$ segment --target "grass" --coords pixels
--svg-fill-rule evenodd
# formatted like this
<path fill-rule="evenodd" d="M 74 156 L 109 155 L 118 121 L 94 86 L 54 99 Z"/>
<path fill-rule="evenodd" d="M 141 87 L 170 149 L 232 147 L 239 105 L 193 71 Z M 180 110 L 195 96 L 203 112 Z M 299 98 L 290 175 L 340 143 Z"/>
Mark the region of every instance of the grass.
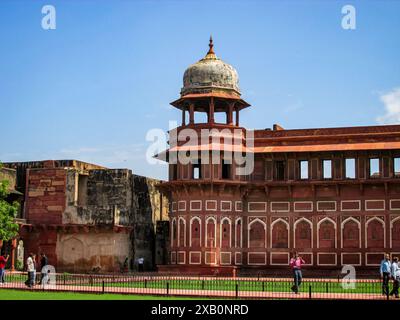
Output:
<path fill-rule="evenodd" d="M 176 279 L 172 280 L 158 280 L 115 282 L 105 282 L 105 286 L 110 287 L 154 288 L 166 288 L 168 283 L 170 289 L 193 290 L 210 290 L 235 291 L 237 285 L 239 291 L 277 292 L 290 292 L 290 289 L 293 284 L 292 282 L 284 281 L 246 281 L 224 280 L 195 280 Z M 308 292 L 310 285 L 312 292 L 318 293 L 358 293 L 379 294 L 381 291 L 381 284 L 376 282 L 363 282 L 357 283 L 354 289 L 344 289 L 341 282 L 325 282 L 304 282 L 300 287 L 300 292 Z M 100 283 L 95 283 L 94 286 L 103 285 Z"/>
<path fill-rule="evenodd" d="M 131 278 L 133 277 L 122 278 L 118 280 L 109 277 L 104 279 L 106 287 L 144 288 L 153 289 L 166 289 L 168 283 L 169 289 L 190 290 L 207 290 L 236 291 L 236 287 L 241 291 L 272 292 L 290 292 L 290 289 L 293 284 L 291 280 L 286 281 L 278 280 L 259 281 L 257 280 L 233 280 L 217 279 L 207 280 L 181 278 L 163 279 L 157 279 Z M 300 288 L 300 292 L 308 292 L 310 287 L 312 292 L 317 293 L 334 293 L 353 294 L 357 293 L 372 294 L 381 294 L 381 282 L 357 282 L 354 289 L 344 289 L 341 282 L 333 281 L 309 281 L 305 280 Z M 102 279 L 97 278 L 93 278 L 93 283 L 89 283 L 89 278 L 74 278 L 68 274 L 57 279 L 58 284 L 63 284 L 77 287 L 82 286 L 102 286 Z M 16 275 L 9 275 L 7 282 L 24 282 L 27 276 Z"/>
<path fill-rule="evenodd" d="M 140 295 L 133 295 L 111 294 L 90 294 L 82 293 L 60 292 L 39 292 L 20 290 L 0 289 L 0 300 L 190 300 L 195 298 L 177 297 L 154 296 Z"/>

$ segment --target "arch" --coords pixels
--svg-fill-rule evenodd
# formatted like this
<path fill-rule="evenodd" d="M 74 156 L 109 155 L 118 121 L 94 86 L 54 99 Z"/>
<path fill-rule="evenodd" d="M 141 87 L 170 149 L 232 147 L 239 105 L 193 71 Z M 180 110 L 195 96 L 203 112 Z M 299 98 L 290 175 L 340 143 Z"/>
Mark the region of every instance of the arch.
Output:
<path fill-rule="evenodd" d="M 281 218 L 277 219 L 271 223 L 270 230 L 270 242 L 271 248 L 289 248 L 290 240 L 290 227 L 289 223 L 285 220 Z M 282 224 L 282 222 L 285 226 L 285 230 L 282 229 L 284 228 L 279 228 L 275 232 L 274 226 L 277 225 Z"/>
<path fill-rule="evenodd" d="M 356 219 L 352 217 L 347 217 L 341 224 L 341 248 L 361 248 L 361 222 Z M 345 228 L 346 228 L 346 224 L 350 224 L 348 223 L 355 223 L 357 226 L 358 237 L 352 234 L 355 232 L 355 227 L 351 228 L 346 231 Z M 346 243 L 344 242 L 347 241 Z"/>
<path fill-rule="evenodd" d="M 171 241 L 172 247 L 175 247 L 177 244 L 177 225 L 176 218 L 173 218 L 171 221 Z"/>
<path fill-rule="evenodd" d="M 393 247 L 398 248 L 400 247 L 400 216 L 393 219 L 390 224 L 390 247 L 393 248 Z"/>
<path fill-rule="evenodd" d="M 220 245 L 221 249 L 223 246 L 224 248 L 233 246 L 232 245 L 232 222 L 230 218 L 226 217 L 224 217 L 220 222 Z M 228 225 L 229 223 L 229 234 L 227 230 L 223 230 L 225 229 L 224 224 L 226 221 Z"/>
<path fill-rule="evenodd" d="M 386 246 L 386 230 L 385 223 L 381 218 L 377 217 L 373 217 L 366 222 L 365 227 L 365 247 L 368 248 L 374 247 L 377 248 L 385 248 Z M 369 228 L 371 223 L 373 223 L 371 229 Z M 379 226 L 375 225 L 378 224 Z M 381 228 L 378 227 L 380 226 Z"/>
<path fill-rule="evenodd" d="M 66 239 L 63 241 L 62 252 L 62 258 L 63 262 L 69 264 L 73 264 L 84 258 L 84 245 L 82 241 L 74 237 L 69 237 L 71 238 Z"/>
<path fill-rule="evenodd" d="M 183 217 L 179 217 L 178 220 L 178 247 L 183 246 L 185 247 L 186 245 L 186 222 L 184 218 Z"/>
<path fill-rule="evenodd" d="M 322 219 L 317 223 L 317 248 L 337 248 L 337 224 L 333 219 L 329 217 L 326 217 Z M 332 224 L 334 228 L 329 230 L 328 226 L 321 228 L 321 224 L 327 224 L 325 223 Z"/>
<path fill-rule="evenodd" d="M 208 217 L 206 220 L 206 226 L 205 224 L 206 229 L 205 244 L 206 247 L 216 247 L 217 241 L 216 243 L 217 226 L 217 222 L 216 218 L 212 217 Z M 209 223 L 209 221 L 212 221 L 212 223 Z"/>
<path fill-rule="evenodd" d="M 256 218 L 248 224 L 248 248 L 266 248 L 266 226 L 265 222 L 258 218 Z"/>
<path fill-rule="evenodd" d="M 294 231 L 293 229 L 294 235 L 294 248 L 313 248 L 313 225 L 311 221 L 303 217 L 303 218 L 298 219 L 294 224 Z M 298 228 L 298 224 L 303 224 L 303 228 Z M 306 225 L 310 226 L 309 227 L 309 231 L 308 229 L 304 227 Z"/>
<path fill-rule="evenodd" d="M 235 220 L 235 245 L 236 249 L 237 247 L 242 248 L 243 246 L 243 219 L 240 217 Z"/>
<path fill-rule="evenodd" d="M 190 230 L 189 245 L 191 247 L 201 247 L 202 239 L 201 234 L 202 230 L 201 225 L 201 220 L 199 217 L 195 216 L 190 219 L 190 227 L 189 232 Z M 193 222 L 196 221 L 195 223 Z"/>

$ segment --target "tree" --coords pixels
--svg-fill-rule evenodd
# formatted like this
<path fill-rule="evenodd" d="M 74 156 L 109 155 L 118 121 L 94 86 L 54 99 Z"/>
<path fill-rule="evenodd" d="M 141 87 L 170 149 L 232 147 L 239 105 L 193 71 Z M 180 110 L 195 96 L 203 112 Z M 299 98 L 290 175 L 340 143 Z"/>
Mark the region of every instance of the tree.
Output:
<path fill-rule="evenodd" d="M 19 203 L 15 202 L 11 204 L 6 201 L 7 198 L 10 193 L 8 189 L 9 183 L 6 179 L 0 182 L 0 240 L 6 241 L 10 240 L 15 237 L 18 233 L 19 228 L 18 224 L 15 223 L 14 219 L 16 218 L 19 208 Z M 2 166 L 0 162 L 0 170 Z"/>

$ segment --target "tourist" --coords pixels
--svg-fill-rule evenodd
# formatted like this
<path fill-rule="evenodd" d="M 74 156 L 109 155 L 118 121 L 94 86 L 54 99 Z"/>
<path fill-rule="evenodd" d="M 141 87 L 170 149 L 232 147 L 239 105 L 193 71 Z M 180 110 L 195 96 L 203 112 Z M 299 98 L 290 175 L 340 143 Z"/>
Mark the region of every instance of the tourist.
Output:
<path fill-rule="evenodd" d="M 24 283 L 29 287 L 33 287 L 35 283 L 35 261 L 34 263 L 35 255 L 32 253 L 30 253 L 27 259 L 27 263 L 26 261 L 27 266 L 28 278 L 26 282 Z"/>
<path fill-rule="evenodd" d="M 297 294 L 298 294 L 299 288 L 301 284 L 302 280 L 302 275 L 301 268 L 304 263 L 305 265 L 305 262 L 296 252 L 293 257 L 290 261 L 290 267 L 292 268 L 294 280 L 294 284 L 291 288 L 291 290 Z"/>
<path fill-rule="evenodd" d="M 37 267 L 36 254 L 33 254 L 32 258 L 33 260 L 34 269 L 33 274 L 33 282 L 35 285 L 36 279 L 36 273 Z"/>
<path fill-rule="evenodd" d="M 388 295 L 389 293 L 389 280 L 391 276 L 391 265 L 390 256 L 389 254 L 385 254 L 385 256 L 380 265 L 380 274 L 382 281 L 382 294 L 384 295 Z"/>
<path fill-rule="evenodd" d="M 123 272 L 128 272 L 129 270 L 129 266 L 128 268 L 129 263 L 129 259 L 127 256 L 124 262 L 123 267 L 122 273 Z"/>
<path fill-rule="evenodd" d="M 400 269 L 398 259 L 398 257 L 394 257 L 391 269 L 391 273 L 393 280 L 393 288 L 389 295 L 393 296 L 393 295 L 397 298 L 399 298 L 399 294 L 400 276 Z"/>
<path fill-rule="evenodd" d="M 41 277 L 40 278 L 41 283 L 44 284 L 43 281 L 44 279 L 48 279 L 47 270 L 43 269 L 48 265 L 48 259 L 45 253 L 41 253 L 40 266 Z"/>
<path fill-rule="evenodd" d="M 6 256 L 5 254 L 1 256 L 0 257 L 0 285 L 3 285 L 5 282 L 5 269 L 7 261 L 8 261 L 9 255 Z"/>
<path fill-rule="evenodd" d="M 139 272 L 143 272 L 144 270 L 144 258 L 142 257 L 141 256 L 138 260 L 138 270 Z"/>

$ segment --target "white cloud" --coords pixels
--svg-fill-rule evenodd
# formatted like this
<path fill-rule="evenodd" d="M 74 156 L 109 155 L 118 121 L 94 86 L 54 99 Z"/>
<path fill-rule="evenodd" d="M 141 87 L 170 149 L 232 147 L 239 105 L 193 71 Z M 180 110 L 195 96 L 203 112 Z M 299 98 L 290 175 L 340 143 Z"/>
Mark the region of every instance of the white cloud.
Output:
<path fill-rule="evenodd" d="M 400 123 L 400 87 L 396 88 L 389 92 L 381 95 L 380 98 L 384 105 L 386 113 L 382 116 L 381 116 L 376 119 L 378 123 L 383 124 L 396 123 Z"/>

